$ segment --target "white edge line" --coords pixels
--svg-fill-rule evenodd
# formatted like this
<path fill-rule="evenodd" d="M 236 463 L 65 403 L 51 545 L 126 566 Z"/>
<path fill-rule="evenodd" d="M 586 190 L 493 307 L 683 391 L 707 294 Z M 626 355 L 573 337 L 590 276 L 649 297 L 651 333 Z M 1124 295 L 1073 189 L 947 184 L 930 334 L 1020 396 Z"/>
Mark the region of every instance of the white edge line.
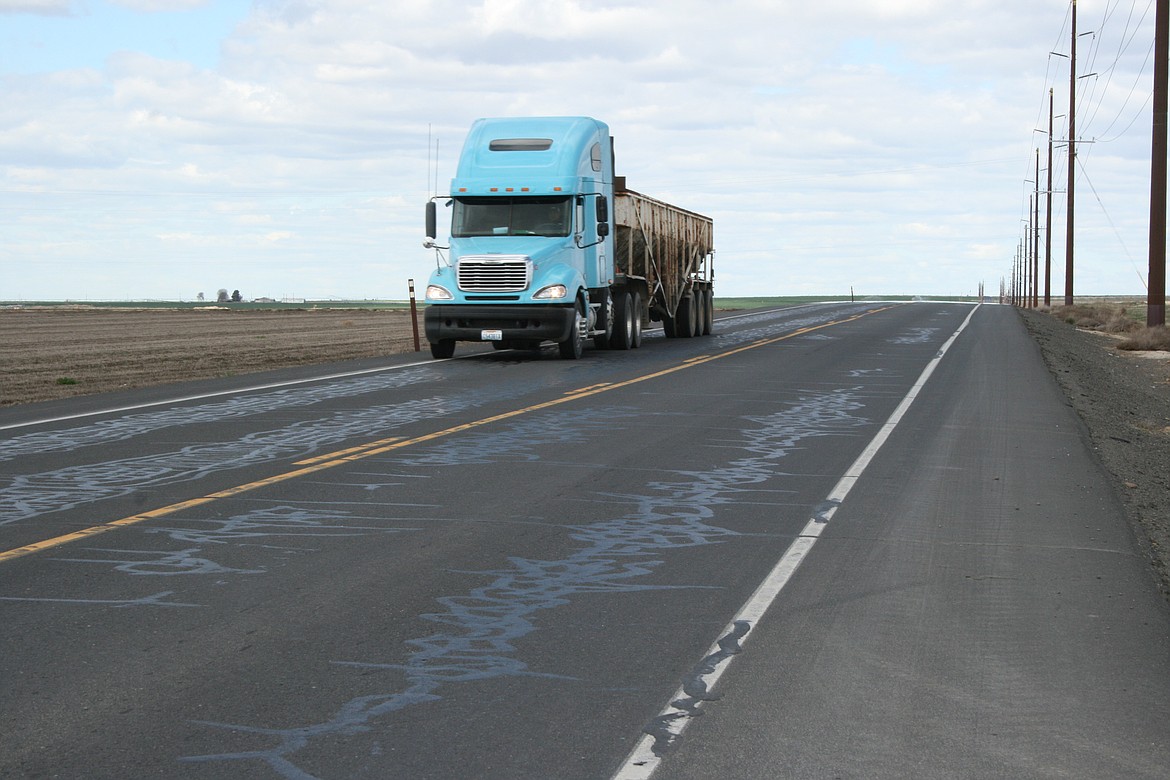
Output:
<path fill-rule="evenodd" d="M 759 622 L 807 556 L 836 511 L 903 417 L 943 357 L 970 322 L 981 304 L 976 304 L 963 322 L 937 352 L 886 422 L 830 492 L 823 504 L 789 546 L 771 571 L 723 630 L 696 668 L 703 671 L 695 676 L 702 684 L 697 687 L 705 692 L 712 690 L 750 635 L 750 630 Z M 704 698 L 694 698 L 685 685 L 676 690 L 669 703 L 651 723 L 647 730 L 656 725 L 655 733 L 644 733 L 611 780 L 648 780 L 661 764 L 662 755 L 654 749 L 663 740 L 666 748 L 680 737 Z"/>

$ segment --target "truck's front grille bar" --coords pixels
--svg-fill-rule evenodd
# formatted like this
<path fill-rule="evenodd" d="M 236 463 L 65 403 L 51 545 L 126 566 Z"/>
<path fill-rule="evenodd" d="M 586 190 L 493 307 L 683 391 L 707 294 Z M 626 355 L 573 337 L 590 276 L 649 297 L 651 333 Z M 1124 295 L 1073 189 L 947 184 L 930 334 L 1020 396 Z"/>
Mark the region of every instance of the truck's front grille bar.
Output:
<path fill-rule="evenodd" d="M 527 289 L 531 280 L 531 264 L 526 257 L 506 256 L 494 257 L 463 257 L 458 263 L 457 276 L 459 289 L 468 292 L 495 293 L 520 292 Z"/>

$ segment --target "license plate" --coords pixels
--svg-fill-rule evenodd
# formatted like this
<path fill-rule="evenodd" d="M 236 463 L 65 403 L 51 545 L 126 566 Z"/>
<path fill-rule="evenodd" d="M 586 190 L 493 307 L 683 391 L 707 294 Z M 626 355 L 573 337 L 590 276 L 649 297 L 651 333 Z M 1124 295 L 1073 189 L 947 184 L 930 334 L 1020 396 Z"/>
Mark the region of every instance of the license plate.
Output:
<path fill-rule="evenodd" d="M 502 331 L 500 330 L 481 330 L 481 340 L 486 341 L 503 341 Z"/>

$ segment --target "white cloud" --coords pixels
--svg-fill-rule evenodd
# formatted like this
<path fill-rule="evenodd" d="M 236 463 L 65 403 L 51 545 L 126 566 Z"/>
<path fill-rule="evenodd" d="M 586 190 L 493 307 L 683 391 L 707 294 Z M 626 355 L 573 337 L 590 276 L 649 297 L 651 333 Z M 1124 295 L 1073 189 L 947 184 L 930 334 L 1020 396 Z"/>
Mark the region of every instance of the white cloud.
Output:
<path fill-rule="evenodd" d="M 353 0 L 260 1 L 218 46 L 216 67 L 135 51 L 116 52 L 100 69 L 64 69 L 37 76 L 0 73 L 0 219 L 14 240 L 0 247 L 0 264 L 27 269 L 11 294 L 72 297 L 68 267 L 110 263 L 111 297 L 139 284 L 143 298 L 185 285 L 193 289 L 247 285 L 251 295 L 279 294 L 284 284 L 310 296 L 321 264 L 383 268 L 376 281 L 332 269 L 328 294 L 395 294 L 405 278 L 424 276 L 433 259 L 420 247 L 422 203 L 429 191 L 427 131 L 439 144 L 438 188 L 446 187 L 466 127 L 479 115 L 588 113 L 609 122 L 616 136 L 618 166 L 633 188 L 716 217 L 720 293 L 838 292 L 852 284 L 877 292 L 960 293 L 1008 274 L 1020 233 L 1036 127 L 1046 120 L 1047 86 L 1061 83 L 1047 53 L 1058 43 L 1067 3 L 976 0 L 963 7 L 922 0 L 828 0 L 815 4 L 768 0 L 731 0 L 714 8 L 698 1 L 424 0 L 370 4 Z M 1141 72 L 1145 44 L 1121 51 L 1121 32 L 1106 27 L 1098 36 L 1099 60 L 1118 65 L 1091 86 L 1095 118 L 1082 128 L 1120 138 L 1083 150 L 1082 162 L 1104 206 L 1081 200 L 1085 263 L 1105 268 L 1077 278 L 1141 292 L 1109 220 L 1142 257 L 1148 122 L 1140 112 L 1149 88 Z M 155 263 L 160 236 L 166 235 L 180 285 Z M 186 10 L 199 3 L 142 1 L 121 3 L 140 11 Z M 1099 27 L 1104 7 L 1082 0 L 1081 15 Z M 60 241 L 68 223 L 92 241 Z M 69 3 L 37 3 L 68 13 Z"/>
<path fill-rule="evenodd" d="M 204 7 L 210 4 L 212 0 L 109 0 L 110 4 L 134 11 L 148 13 L 187 11 Z"/>
<path fill-rule="evenodd" d="M 49 16 L 69 16 L 73 14 L 73 0 L 0 0 L 0 14 L 27 14 Z"/>

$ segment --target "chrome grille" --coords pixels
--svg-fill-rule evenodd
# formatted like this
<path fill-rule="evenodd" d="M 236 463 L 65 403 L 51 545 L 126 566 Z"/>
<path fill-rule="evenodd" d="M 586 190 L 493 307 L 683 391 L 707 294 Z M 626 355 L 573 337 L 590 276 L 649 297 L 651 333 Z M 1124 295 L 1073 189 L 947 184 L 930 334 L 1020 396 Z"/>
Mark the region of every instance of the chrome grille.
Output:
<path fill-rule="evenodd" d="M 457 274 L 459 290 L 471 292 L 518 292 L 526 290 L 530 282 L 531 264 L 526 257 L 510 256 L 473 256 L 460 259 Z"/>

